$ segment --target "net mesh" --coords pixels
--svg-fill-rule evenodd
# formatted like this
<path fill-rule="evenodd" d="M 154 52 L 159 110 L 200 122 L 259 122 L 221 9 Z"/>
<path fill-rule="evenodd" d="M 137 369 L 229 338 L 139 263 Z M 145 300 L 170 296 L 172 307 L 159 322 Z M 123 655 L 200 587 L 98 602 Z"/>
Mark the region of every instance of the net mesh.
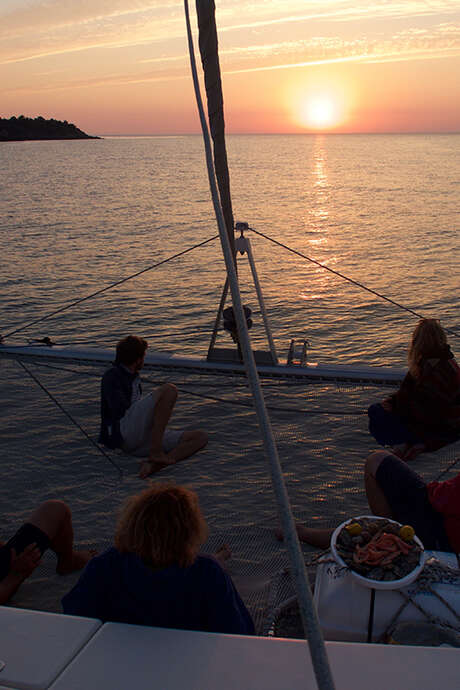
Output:
<path fill-rule="evenodd" d="M 258 634 L 268 634 L 279 606 L 294 595 L 288 571 L 289 563 L 284 544 L 275 537 L 278 516 L 268 468 L 249 391 L 241 377 L 186 376 L 172 372 L 166 378 L 178 386 L 179 396 L 171 426 L 178 429 L 205 428 L 210 436 L 208 447 L 192 458 L 161 471 L 154 479 L 173 481 L 196 489 L 209 527 L 209 538 L 202 550 L 210 554 L 227 542 L 233 555 L 226 566 L 254 619 Z M 10 484 L 2 493 L 3 536 L 10 536 L 40 501 L 55 497 L 66 501 L 72 509 L 77 547 L 104 550 L 111 545 L 118 512 L 125 498 L 145 486 L 137 475 L 137 459 L 116 453 L 111 456 L 124 472 L 121 480 L 116 470 L 67 420 L 33 383 L 16 374 L 13 361 L 4 365 L 12 423 L 4 440 L 8 455 L 3 485 Z M 367 431 L 367 407 L 389 392 L 376 385 L 288 383 L 270 380 L 263 387 L 293 513 L 296 520 L 313 526 L 332 527 L 351 516 L 368 513 L 362 477 L 365 458 L 377 446 Z M 84 367 L 75 372 L 50 370 L 34 365 L 34 372 L 93 438 L 97 438 L 99 419 L 99 391 L 100 371 Z M 40 566 L 15 595 L 12 605 L 59 612 L 61 598 L 78 579 L 78 575 L 56 576 L 54 554 L 46 553 Z M 416 469 L 428 482 L 447 469 L 444 479 L 459 471 L 452 463 L 460 456 L 460 443 L 418 457 Z M 166 380 L 164 374 L 146 380 L 144 392 Z M 317 551 L 303 544 L 307 563 Z M 307 571 L 314 582 L 314 561 Z"/>

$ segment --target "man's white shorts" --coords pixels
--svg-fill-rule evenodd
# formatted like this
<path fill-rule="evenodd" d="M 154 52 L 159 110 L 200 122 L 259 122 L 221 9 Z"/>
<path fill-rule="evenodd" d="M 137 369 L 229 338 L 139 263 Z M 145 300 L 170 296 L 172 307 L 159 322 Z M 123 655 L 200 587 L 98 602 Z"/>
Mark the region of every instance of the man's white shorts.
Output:
<path fill-rule="evenodd" d="M 135 402 L 129 407 L 124 416 L 120 421 L 120 430 L 123 440 L 123 451 L 136 457 L 147 457 L 150 452 L 152 431 L 157 394 L 154 392 L 143 397 Z M 166 429 L 163 438 L 163 451 L 166 453 L 170 452 L 179 442 L 184 431 L 175 431 Z"/>

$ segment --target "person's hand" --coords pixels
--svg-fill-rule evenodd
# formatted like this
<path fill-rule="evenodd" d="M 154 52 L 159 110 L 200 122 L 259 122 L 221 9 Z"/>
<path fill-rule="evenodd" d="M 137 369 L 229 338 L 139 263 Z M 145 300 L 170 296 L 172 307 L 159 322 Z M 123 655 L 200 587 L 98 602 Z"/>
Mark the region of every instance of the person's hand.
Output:
<path fill-rule="evenodd" d="M 391 412 L 392 410 L 392 405 L 390 399 L 386 398 L 388 399 L 384 399 L 381 404 L 382 408 L 387 412 Z"/>
<path fill-rule="evenodd" d="M 27 546 L 21 554 L 17 555 L 14 548 L 11 549 L 10 572 L 23 578 L 24 579 L 30 575 L 40 563 L 41 557 L 41 553 L 35 542 Z"/>

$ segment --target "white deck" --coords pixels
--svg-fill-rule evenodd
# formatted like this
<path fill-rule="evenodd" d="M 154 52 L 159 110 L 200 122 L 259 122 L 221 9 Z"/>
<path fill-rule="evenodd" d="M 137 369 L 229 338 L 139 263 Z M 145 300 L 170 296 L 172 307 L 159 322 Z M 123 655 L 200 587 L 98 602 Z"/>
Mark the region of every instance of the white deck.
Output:
<path fill-rule="evenodd" d="M 15 688 L 19 690 L 45 690 L 56 678 L 88 641 L 102 624 L 97 620 L 0 606 L 0 658 L 6 665 L 0 672 L 0 687 Z"/>
<path fill-rule="evenodd" d="M 307 643 L 299 640 L 228 635 L 108 623 L 102 626 L 98 620 L 0 607 L 0 658 L 7 663 L 0 675 L 0 689 L 33 690 L 126 690 L 131 687 L 140 690 L 214 690 L 290 690 L 313 689 L 317 688 Z M 443 690 L 458 690 L 460 674 L 460 649 L 361 644 L 340 642 L 325 642 L 337 690 L 432 690 L 439 687 Z"/>
<path fill-rule="evenodd" d="M 251 690 L 312 689 L 317 687 L 306 641 L 226 635 L 124 625 L 109 623 L 102 627 L 52 686 L 50 690 L 99 690 L 104 687 L 113 690 L 137 689 L 186 690 Z M 440 686 L 444 690 L 459 688 L 460 650 L 445 648 L 423 648 L 328 642 L 327 649 L 337 690 L 390 690 L 432 690 Z"/>

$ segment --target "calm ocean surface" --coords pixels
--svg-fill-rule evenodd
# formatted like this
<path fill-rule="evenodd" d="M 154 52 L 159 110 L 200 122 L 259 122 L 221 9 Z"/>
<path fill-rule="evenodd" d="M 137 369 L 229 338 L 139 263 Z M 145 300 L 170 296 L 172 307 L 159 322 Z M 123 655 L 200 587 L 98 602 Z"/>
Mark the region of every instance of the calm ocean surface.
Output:
<path fill-rule="evenodd" d="M 249 225 L 298 251 L 420 313 L 441 318 L 445 326 L 458 327 L 460 135 L 378 135 L 278 136 L 229 136 L 227 144 L 235 220 L 247 221 Z M 8 333 L 21 325 L 217 234 L 208 187 L 201 136 L 175 136 L 74 141 L 5 143 L 0 148 L 2 173 L 0 230 L 2 317 L 1 333 Z M 250 232 L 250 236 L 279 354 L 284 357 L 291 337 L 305 337 L 311 342 L 311 360 L 404 365 L 407 341 L 416 318 Z M 150 336 L 152 346 L 197 355 L 204 354 L 223 285 L 224 269 L 219 240 L 16 335 L 15 341 L 48 335 L 58 343 L 88 344 L 109 347 L 123 334 L 134 331 Z M 254 307 L 256 303 L 246 259 L 239 262 L 245 303 Z M 255 347 L 264 345 L 260 314 L 256 313 L 252 333 Z M 222 334 L 220 343 L 229 345 L 229 337 Z"/>
<path fill-rule="evenodd" d="M 460 135 L 372 136 L 229 136 L 227 144 L 235 218 L 321 263 L 422 314 L 439 317 L 445 326 L 459 331 L 459 224 Z M 9 143 L 0 144 L 0 237 L 1 335 L 6 333 L 217 234 L 206 174 L 202 140 L 197 135 L 76 141 Z M 11 534 L 40 500 L 57 496 L 71 505 L 78 541 L 100 549 L 110 543 L 117 511 L 123 497 L 142 488 L 134 459 L 114 456 L 125 472 L 123 482 L 109 463 L 15 361 L 0 360 L 2 383 L 0 390 L 0 509 L 5 535 Z M 169 373 L 181 392 L 172 423 L 178 428 L 205 427 L 210 435 L 209 447 L 191 459 L 161 472 L 160 478 L 190 484 L 196 489 L 211 531 L 209 550 L 225 539 L 233 549 L 232 574 L 266 578 L 287 562 L 284 550 L 272 535 L 277 512 L 256 420 L 244 382 L 221 379 L 194 382 Z M 249 233 L 279 355 L 285 358 L 291 337 L 310 340 L 310 361 L 404 366 L 409 337 L 417 319 L 317 266 Z M 300 385 L 294 388 L 271 383 L 263 385 L 295 518 L 329 526 L 367 510 L 362 484 L 362 463 L 375 444 L 368 434 L 365 411 L 384 391 Z M 224 265 L 218 240 L 6 339 L 9 344 L 49 336 L 58 344 L 111 347 L 129 331 L 145 335 L 153 348 L 204 357 L 224 282 Z M 56 371 L 32 365 L 30 370 L 94 440 L 98 436 L 100 371 Z M 59 599 L 70 585 L 55 575 L 52 555 L 29 584 L 21 588 L 17 604 L 59 611 Z M 247 260 L 238 262 L 244 302 L 254 308 L 253 345 L 262 349 L 265 343 Z M 449 460 L 428 454 L 418 461 L 418 471 L 434 479 Z M 252 609 L 263 609 L 263 583 L 252 597 Z M 217 344 L 230 345 L 229 336 L 221 332 Z M 460 355 L 459 338 L 451 337 L 452 348 Z"/>

